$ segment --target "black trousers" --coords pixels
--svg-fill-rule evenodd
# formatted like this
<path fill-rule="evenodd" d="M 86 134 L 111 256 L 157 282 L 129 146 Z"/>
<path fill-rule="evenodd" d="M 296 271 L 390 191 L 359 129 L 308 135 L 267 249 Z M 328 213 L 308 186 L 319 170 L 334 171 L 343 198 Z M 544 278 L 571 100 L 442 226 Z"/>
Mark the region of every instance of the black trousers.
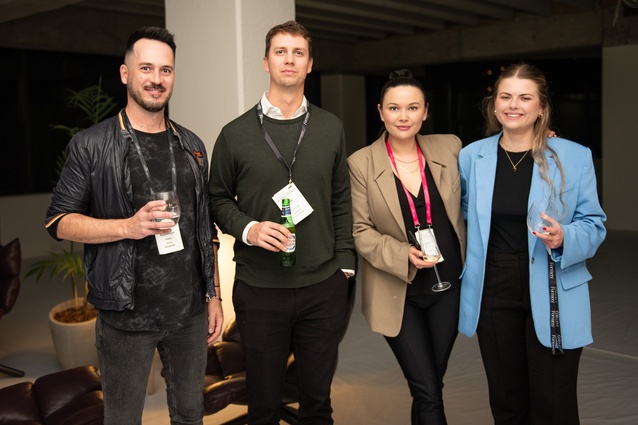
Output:
<path fill-rule="evenodd" d="M 544 347 L 537 338 L 531 313 L 528 257 L 527 253 L 500 253 L 488 255 L 480 318 L 477 331 L 480 348 L 488 382 L 491 411 L 496 425 L 579 425 L 577 394 L 577 381 L 579 361 L 583 349 L 565 350 L 563 355 L 552 356 L 551 348 Z"/>
<path fill-rule="evenodd" d="M 401 330 L 396 337 L 385 337 L 399 363 L 407 382 L 413 399 L 411 413 L 411 425 L 446 425 L 442 393 L 443 379 L 454 342 L 457 335 L 460 290 L 456 289 L 438 294 L 426 294 L 407 297 L 406 301 Z"/>
<path fill-rule="evenodd" d="M 237 321 L 246 357 L 246 373 L 248 397 L 248 423 L 252 425 L 279 424 L 284 374 L 288 357 L 292 348 L 295 355 L 295 365 L 299 389 L 299 424 L 333 424 L 330 396 L 330 389 L 337 363 L 338 347 L 345 326 L 348 282 L 343 272 L 339 270 L 325 281 L 302 288 L 262 288 L 249 285 L 241 281 L 236 281 L 233 292 L 233 299 Z"/>

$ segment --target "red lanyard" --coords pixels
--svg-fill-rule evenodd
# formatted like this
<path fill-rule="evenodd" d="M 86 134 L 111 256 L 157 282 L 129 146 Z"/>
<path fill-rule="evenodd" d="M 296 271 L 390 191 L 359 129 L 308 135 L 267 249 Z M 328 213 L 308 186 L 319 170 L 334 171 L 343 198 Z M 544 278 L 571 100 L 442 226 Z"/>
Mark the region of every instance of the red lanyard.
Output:
<path fill-rule="evenodd" d="M 432 223 L 430 201 L 429 192 L 424 167 L 424 166 L 422 153 L 417 143 L 417 150 L 419 165 L 426 208 L 426 224 L 431 227 Z M 391 161 L 396 171 L 403 188 L 409 204 L 414 224 L 416 229 L 420 229 L 420 224 L 412 196 L 401 180 L 390 144 L 386 137 L 386 147 Z"/>

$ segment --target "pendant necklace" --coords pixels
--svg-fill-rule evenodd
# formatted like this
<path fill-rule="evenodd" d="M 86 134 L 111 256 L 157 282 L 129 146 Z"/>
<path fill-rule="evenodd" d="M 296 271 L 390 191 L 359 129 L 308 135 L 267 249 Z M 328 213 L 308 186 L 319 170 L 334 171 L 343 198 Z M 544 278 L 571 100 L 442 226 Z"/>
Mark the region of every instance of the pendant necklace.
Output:
<path fill-rule="evenodd" d="M 515 163 L 514 163 L 509 155 L 508 151 L 505 149 L 501 141 L 500 145 L 503 150 L 505 153 L 509 161 L 512 166 L 513 172 L 517 172 L 517 166 L 519 165 L 529 152 L 531 150 L 527 150 L 519 160 Z"/>
<path fill-rule="evenodd" d="M 414 174 L 419 168 L 419 165 L 417 165 L 414 169 L 410 170 L 402 166 L 401 164 L 397 163 L 396 165 L 401 169 L 406 172 L 410 174 Z"/>

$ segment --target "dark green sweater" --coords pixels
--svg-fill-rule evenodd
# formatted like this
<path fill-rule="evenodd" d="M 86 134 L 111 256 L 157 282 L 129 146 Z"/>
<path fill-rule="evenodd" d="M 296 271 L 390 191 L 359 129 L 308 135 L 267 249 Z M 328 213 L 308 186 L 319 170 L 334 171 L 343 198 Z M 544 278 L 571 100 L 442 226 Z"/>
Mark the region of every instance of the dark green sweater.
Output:
<path fill-rule="evenodd" d="M 271 197 L 288 183 L 288 170 L 277 158 L 264 138 L 255 107 L 225 126 L 217 139 L 211 160 L 209 188 L 211 216 L 220 229 L 236 238 L 234 249 L 236 266 L 236 278 L 250 285 L 264 287 L 303 287 L 323 281 L 339 269 L 355 269 L 355 256 L 352 232 L 351 203 L 344 134 L 342 124 L 335 115 L 310 104 L 310 115 L 306 132 L 298 150 L 291 178 L 315 211 L 296 225 L 297 245 L 295 266 L 285 268 L 280 266 L 277 253 L 243 243 L 241 239 L 246 225 L 253 220 L 280 222 L 280 210 Z M 264 125 L 286 161 L 290 164 L 300 134 L 303 117 L 287 120 L 275 120 L 264 116 Z"/>

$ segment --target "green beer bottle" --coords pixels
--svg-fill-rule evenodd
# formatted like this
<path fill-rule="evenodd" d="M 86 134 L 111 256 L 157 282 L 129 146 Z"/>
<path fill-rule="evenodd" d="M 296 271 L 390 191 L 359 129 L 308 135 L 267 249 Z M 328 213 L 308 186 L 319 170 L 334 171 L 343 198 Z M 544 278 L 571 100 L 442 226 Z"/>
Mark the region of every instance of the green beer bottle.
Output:
<path fill-rule="evenodd" d="M 284 198 L 282 201 L 282 208 L 280 224 L 288 229 L 292 234 L 286 251 L 280 251 L 279 256 L 280 264 L 285 267 L 289 267 L 295 265 L 296 257 L 295 251 L 296 247 L 296 232 L 295 225 L 292 220 L 290 204 L 290 199 Z"/>

